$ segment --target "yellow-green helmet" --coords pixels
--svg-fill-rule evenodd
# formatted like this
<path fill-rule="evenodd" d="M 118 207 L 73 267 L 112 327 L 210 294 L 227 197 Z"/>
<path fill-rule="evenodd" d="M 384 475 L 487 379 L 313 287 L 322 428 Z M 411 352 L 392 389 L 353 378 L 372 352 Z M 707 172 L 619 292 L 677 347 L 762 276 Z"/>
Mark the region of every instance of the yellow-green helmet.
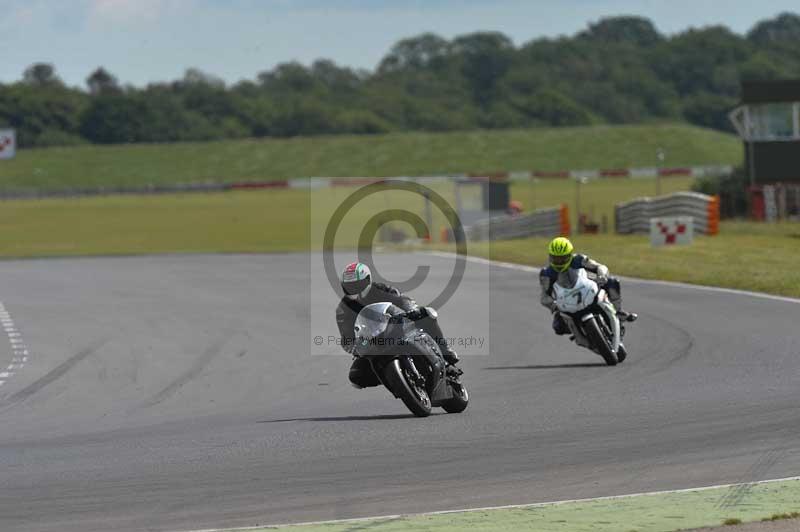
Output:
<path fill-rule="evenodd" d="M 572 261 L 574 248 L 570 240 L 564 237 L 558 237 L 549 242 L 548 249 L 550 266 L 557 272 L 565 272 L 570 266 Z"/>

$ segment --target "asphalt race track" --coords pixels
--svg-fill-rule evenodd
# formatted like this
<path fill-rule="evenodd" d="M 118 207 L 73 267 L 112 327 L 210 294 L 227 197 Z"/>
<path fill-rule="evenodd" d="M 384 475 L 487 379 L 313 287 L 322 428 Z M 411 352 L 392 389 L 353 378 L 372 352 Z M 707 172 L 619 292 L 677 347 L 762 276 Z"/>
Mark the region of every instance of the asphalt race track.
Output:
<path fill-rule="evenodd" d="M 347 383 L 348 356 L 310 356 L 309 263 L 320 258 L 300 255 L 175 256 L 15 261 L 0 262 L 0 296 L 31 352 L 26 366 L 0 387 L 0 527 L 1 531 L 184 530 L 330 519 L 579 498 L 757 480 L 800 475 L 800 304 L 742 295 L 628 281 L 623 286 L 628 308 L 641 314 L 626 338 L 631 358 L 618 368 L 603 367 L 600 358 L 551 334 L 549 314 L 539 306 L 537 278 L 531 273 L 471 263 L 457 296 L 440 313 L 447 335 L 469 335 L 489 328 L 491 355 L 462 357 L 472 403 L 464 414 L 415 419 L 382 388 L 357 391 Z M 445 283 L 450 273 L 449 259 L 400 254 L 382 259 L 391 274 L 406 278 L 421 260 L 432 264 L 431 283 Z M 0 338 L 0 369 L 13 357 L 7 337 Z M 491 299 L 476 295 L 476 277 L 491 281 Z M 330 333 L 336 331 L 330 307 Z"/>

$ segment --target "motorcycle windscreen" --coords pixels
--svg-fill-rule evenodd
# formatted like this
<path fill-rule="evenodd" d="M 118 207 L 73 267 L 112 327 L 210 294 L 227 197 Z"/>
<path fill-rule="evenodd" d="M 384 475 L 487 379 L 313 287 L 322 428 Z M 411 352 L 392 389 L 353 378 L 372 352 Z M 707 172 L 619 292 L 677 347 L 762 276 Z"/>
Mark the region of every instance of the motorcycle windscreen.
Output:
<path fill-rule="evenodd" d="M 389 321 L 390 316 L 387 311 L 393 304 L 386 302 L 381 303 L 376 303 L 365 306 L 360 312 L 355 320 L 354 329 L 356 338 L 361 338 L 366 340 L 370 340 L 379 336 L 386 331 Z"/>
<path fill-rule="evenodd" d="M 577 283 L 582 281 L 584 276 L 586 276 L 586 273 L 584 269 L 572 269 L 559 274 L 557 282 L 560 287 L 567 288 L 574 288 Z"/>

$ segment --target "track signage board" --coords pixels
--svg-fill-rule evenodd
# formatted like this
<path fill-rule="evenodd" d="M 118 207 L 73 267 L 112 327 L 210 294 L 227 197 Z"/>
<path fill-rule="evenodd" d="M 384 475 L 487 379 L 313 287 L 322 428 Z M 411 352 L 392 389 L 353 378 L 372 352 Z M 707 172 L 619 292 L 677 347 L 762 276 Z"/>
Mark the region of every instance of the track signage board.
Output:
<path fill-rule="evenodd" d="M 0 129 L 0 160 L 14 159 L 16 152 L 16 132 L 12 129 L 6 129 L 4 130 Z"/>
<path fill-rule="evenodd" d="M 692 243 L 694 230 L 693 218 L 689 216 L 681 216 L 677 217 L 663 217 L 650 219 L 650 235 L 651 245 L 655 247 L 674 245 L 688 245 Z"/>

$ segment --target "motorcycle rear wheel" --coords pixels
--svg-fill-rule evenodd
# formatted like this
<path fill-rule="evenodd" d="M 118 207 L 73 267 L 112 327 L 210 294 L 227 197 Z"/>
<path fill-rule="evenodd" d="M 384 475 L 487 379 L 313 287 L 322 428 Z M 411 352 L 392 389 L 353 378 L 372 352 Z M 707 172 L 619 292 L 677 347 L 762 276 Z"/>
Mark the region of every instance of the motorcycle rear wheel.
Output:
<path fill-rule="evenodd" d="M 407 366 L 407 361 L 400 358 L 396 358 L 384 368 L 384 380 L 396 396 L 400 398 L 409 410 L 417 417 L 426 417 L 430 415 L 432 406 L 430 398 L 423 387 L 413 382 L 410 375 L 410 370 Z"/>

